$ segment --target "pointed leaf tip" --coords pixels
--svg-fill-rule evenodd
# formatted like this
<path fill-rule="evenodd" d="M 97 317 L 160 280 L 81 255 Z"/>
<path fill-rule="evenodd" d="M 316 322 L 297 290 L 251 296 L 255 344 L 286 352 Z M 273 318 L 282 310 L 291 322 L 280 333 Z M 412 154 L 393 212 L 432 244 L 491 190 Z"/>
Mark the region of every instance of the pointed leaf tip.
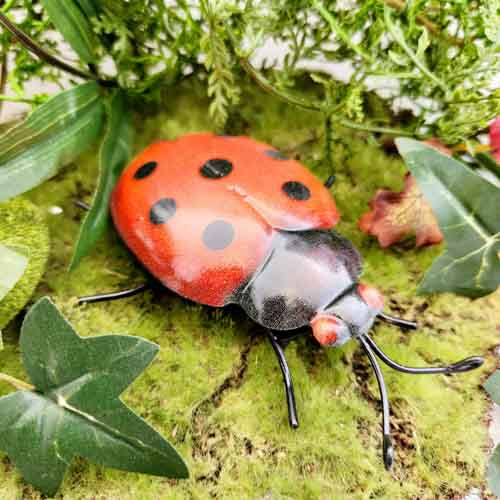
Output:
<path fill-rule="evenodd" d="M 412 139 L 404 137 L 400 137 L 395 139 L 395 143 L 401 156 L 404 156 L 412 152 L 420 150 L 423 148 L 427 148 L 429 147 L 419 141 Z"/>

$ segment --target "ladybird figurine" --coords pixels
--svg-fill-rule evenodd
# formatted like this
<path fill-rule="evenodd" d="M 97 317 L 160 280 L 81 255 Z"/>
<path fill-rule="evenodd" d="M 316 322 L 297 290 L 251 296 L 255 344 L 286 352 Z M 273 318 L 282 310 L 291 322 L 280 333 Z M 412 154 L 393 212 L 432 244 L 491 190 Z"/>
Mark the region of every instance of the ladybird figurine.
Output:
<path fill-rule="evenodd" d="M 123 172 L 112 194 L 111 214 L 118 232 L 128 247 L 151 274 L 165 286 L 182 296 L 208 306 L 220 307 L 230 304 L 239 304 L 253 321 L 265 328 L 278 359 L 283 376 L 290 425 L 296 429 L 298 422 L 292 380 L 284 353 L 287 343 L 293 338 L 309 331 L 322 346 L 340 346 L 352 338 L 358 340 L 368 356 L 378 382 L 383 412 L 383 455 L 386 468 L 391 468 L 394 453 L 391 445 L 387 391 L 377 357 L 396 370 L 415 374 L 464 372 L 479 367 L 483 362 L 482 357 L 471 357 L 445 367 L 413 368 L 399 365 L 382 351 L 368 334 L 376 318 L 407 328 L 417 328 L 415 323 L 387 315 L 383 311 L 383 296 L 373 287 L 359 282 L 363 263 L 358 252 L 350 242 L 331 229 L 339 221 L 339 213 L 329 191 L 333 178 L 323 184 L 302 165 L 268 145 L 247 137 L 219 136 L 207 133 L 185 135 L 176 140 L 155 143 L 138 155 Z M 145 289 L 147 284 L 129 290 L 80 298 L 81 303 L 114 299 L 135 294 Z"/>

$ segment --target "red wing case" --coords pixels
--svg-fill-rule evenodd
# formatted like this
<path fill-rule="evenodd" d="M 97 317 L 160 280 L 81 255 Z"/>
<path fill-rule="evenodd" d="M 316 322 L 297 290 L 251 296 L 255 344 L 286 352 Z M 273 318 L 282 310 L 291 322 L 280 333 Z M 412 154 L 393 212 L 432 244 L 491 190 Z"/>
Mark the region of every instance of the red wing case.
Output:
<path fill-rule="evenodd" d="M 269 250 L 274 228 L 295 231 L 313 228 L 329 228 L 338 221 L 338 212 L 328 190 L 300 163 L 285 158 L 272 147 L 245 137 L 223 137 L 205 133 L 184 136 L 175 141 L 166 141 L 153 144 L 144 151 L 125 169 L 114 190 L 111 203 L 111 211 L 117 230 L 127 245 L 151 273 L 170 289 L 190 299 L 207 305 L 220 306 L 230 301 L 231 294 L 253 274 Z"/>

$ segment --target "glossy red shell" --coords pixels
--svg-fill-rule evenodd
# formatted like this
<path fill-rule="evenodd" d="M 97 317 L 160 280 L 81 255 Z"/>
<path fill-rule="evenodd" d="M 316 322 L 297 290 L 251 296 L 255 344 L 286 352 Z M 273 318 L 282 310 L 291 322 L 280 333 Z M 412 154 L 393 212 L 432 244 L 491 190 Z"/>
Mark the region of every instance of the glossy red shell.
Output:
<path fill-rule="evenodd" d="M 271 146 L 246 137 L 217 136 L 206 133 L 186 135 L 176 140 L 155 143 L 138 155 L 124 171 L 113 192 L 111 203 L 112 217 L 119 233 L 127 245 L 149 271 L 167 287 L 185 297 L 207 305 L 220 306 L 230 302 L 231 294 L 251 276 L 269 251 L 274 229 L 293 231 L 330 228 L 338 221 L 339 215 L 329 191 L 299 162 L 287 159 Z M 211 171 L 211 165 L 222 166 L 222 172 Z M 208 173 L 202 170 L 209 160 Z"/>

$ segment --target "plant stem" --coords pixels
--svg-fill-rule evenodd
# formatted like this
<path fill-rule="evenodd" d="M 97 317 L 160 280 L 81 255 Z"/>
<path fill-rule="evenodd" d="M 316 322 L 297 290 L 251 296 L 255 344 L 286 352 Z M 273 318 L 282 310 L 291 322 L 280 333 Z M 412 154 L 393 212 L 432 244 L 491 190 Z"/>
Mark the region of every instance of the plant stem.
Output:
<path fill-rule="evenodd" d="M 35 104 L 37 103 L 36 99 L 28 98 L 29 97 L 12 96 L 1 94 L 0 95 L 0 102 L 7 101 L 11 102 L 15 102 L 31 104 Z"/>
<path fill-rule="evenodd" d="M 324 155 L 328 163 L 331 175 L 335 175 L 335 170 L 333 162 L 333 156 L 332 158 L 333 153 L 332 148 L 332 114 L 325 114 L 325 121 L 324 125 L 325 135 L 325 151 Z"/>
<path fill-rule="evenodd" d="M 375 125 L 357 123 L 343 118 L 336 119 L 332 118 L 332 122 L 336 122 L 345 127 L 357 130 L 367 131 L 365 132 L 383 133 L 393 135 L 399 135 L 409 137 L 415 137 L 415 133 L 402 129 L 398 129 L 387 127 L 382 127 Z"/>
<path fill-rule="evenodd" d="M 34 386 L 30 384 L 3 373 L 0 373 L 0 381 L 3 381 L 9 384 L 15 388 L 23 391 L 25 390 L 32 391 L 36 390 Z"/>
<path fill-rule="evenodd" d="M 416 18 L 420 23 L 426 27 L 429 31 L 435 35 L 445 39 L 451 43 L 458 46 L 462 46 L 465 42 L 463 40 L 449 35 L 444 35 L 434 23 L 422 15 L 417 15 Z M 404 0 L 382 0 L 382 2 L 402 12 L 405 9 L 406 5 Z"/>
<path fill-rule="evenodd" d="M 256 83 L 260 87 L 265 91 L 289 103 L 305 109 L 317 111 L 321 111 L 322 107 L 321 103 L 309 102 L 297 96 L 293 96 L 285 93 L 276 88 L 258 71 L 252 66 L 248 60 L 244 58 L 240 58 L 240 63 L 243 68 Z"/>
<path fill-rule="evenodd" d="M 431 72 L 408 45 L 401 30 L 393 23 L 389 7 L 386 5 L 384 9 L 384 16 L 387 27 L 392 36 L 394 41 L 400 45 L 400 46 L 420 70 L 423 73 L 430 79 L 433 80 L 446 94 L 450 93 L 448 87 L 435 75 Z"/>
<path fill-rule="evenodd" d="M 298 106 L 305 109 L 322 112 L 327 111 L 321 102 L 308 101 L 297 96 L 293 96 L 285 93 L 275 87 L 258 71 L 254 68 L 246 58 L 240 58 L 240 63 L 243 68 L 256 83 L 260 87 L 266 92 L 271 94 L 290 104 Z M 384 133 L 392 135 L 399 135 L 413 137 L 414 133 L 400 129 L 396 129 L 371 125 L 360 124 L 344 118 L 335 118 L 330 110 L 329 115 L 331 121 L 348 128 L 370 132 L 379 133 Z"/>
<path fill-rule="evenodd" d="M 323 5 L 319 0 L 313 0 L 313 5 L 316 9 L 330 26 L 331 30 L 349 47 L 356 53 L 369 62 L 373 62 L 373 58 L 368 54 L 362 50 L 360 46 L 352 41 L 349 34 L 345 32 L 335 18 Z"/>
<path fill-rule="evenodd" d="M 117 83 L 112 80 L 103 80 L 89 73 L 76 68 L 57 58 L 48 52 L 40 46 L 25 33 L 9 20 L 4 14 L 0 12 L 0 24 L 2 25 L 27 49 L 42 60 L 72 75 L 88 80 L 95 80 L 100 84 L 107 87 L 116 87 Z"/>

